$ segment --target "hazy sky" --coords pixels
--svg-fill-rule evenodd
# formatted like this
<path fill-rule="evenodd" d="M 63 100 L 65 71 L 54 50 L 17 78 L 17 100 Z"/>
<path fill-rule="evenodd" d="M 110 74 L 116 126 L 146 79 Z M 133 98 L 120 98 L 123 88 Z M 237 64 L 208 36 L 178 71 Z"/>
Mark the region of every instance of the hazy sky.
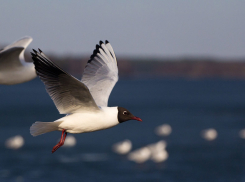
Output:
<path fill-rule="evenodd" d="M 8 44 L 23 36 L 28 35 L 34 39 L 28 48 L 39 48 L 48 53 L 53 52 L 57 54 L 72 54 L 76 55 L 87 54 L 91 54 L 96 44 L 101 40 L 109 39 L 117 55 L 149 57 L 190 56 L 245 57 L 245 0 L 239 0 L 148 0 L 106 1 L 100 0 L 94 1 L 90 0 L 84 1 L 66 0 L 44 0 L 40 1 L 26 0 L 19 1 L 9 0 L 0 0 L 0 44 Z"/>

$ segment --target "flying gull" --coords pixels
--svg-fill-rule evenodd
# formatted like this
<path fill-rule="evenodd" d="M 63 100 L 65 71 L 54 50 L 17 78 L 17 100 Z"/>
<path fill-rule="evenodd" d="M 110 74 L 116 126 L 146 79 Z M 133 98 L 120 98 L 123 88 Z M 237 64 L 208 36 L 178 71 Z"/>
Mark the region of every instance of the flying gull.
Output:
<path fill-rule="evenodd" d="M 54 63 L 39 49 L 39 52 L 33 49 L 33 53 L 31 53 L 37 74 L 43 82 L 47 91 L 60 113 L 61 114 L 67 114 L 67 115 L 53 122 L 36 122 L 31 126 L 30 131 L 31 135 L 35 136 L 53 131 L 62 131 L 61 138 L 57 145 L 53 147 L 52 153 L 62 146 L 68 133 L 78 133 L 91 132 L 106 129 L 129 120 L 135 120 L 142 121 L 141 119 L 135 116 L 129 111 L 122 107 L 108 107 L 108 102 L 109 96 L 114 86 L 118 80 L 118 70 L 116 57 L 111 44 L 107 41 L 104 42 L 100 41 L 86 65 L 81 81 L 67 73 Z"/>
<path fill-rule="evenodd" d="M 25 62 L 24 57 L 24 52 L 28 45 L 32 42 L 32 38 L 26 36 L 0 50 L 0 84 L 10 85 L 17 84 L 29 81 L 35 78 L 36 74 L 33 63 L 31 63 Z"/>

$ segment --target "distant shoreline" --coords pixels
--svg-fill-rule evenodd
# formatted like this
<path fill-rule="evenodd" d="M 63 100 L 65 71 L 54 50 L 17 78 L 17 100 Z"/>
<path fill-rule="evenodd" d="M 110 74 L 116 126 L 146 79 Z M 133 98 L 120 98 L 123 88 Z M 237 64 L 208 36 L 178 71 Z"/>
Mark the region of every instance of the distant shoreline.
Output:
<path fill-rule="evenodd" d="M 196 57 L 186 58 L 188 57 L 180 58 L 170 58 L 156 59 L 152 58 L 142 59 L 128 58 L 118 57 L 119 77 L 157 77 L 159 78 L 164 77 L 199 79 L 200 78 L 217 78 L 240 79 L 245 79 L 245 59 L 225 59 L 223 60 L 219 58 L 203 58 Z M 61 68 L 75 76 L 81 76 L 86 63 L 89 58 L 88 56 L 80 57 L 69 57 L 71 56 L 63 57 L 49 55 L 50 59 L 57 63 Z M 25 55 L 27 61 L 31 63 L 31 58 L 29 54 Z"/>

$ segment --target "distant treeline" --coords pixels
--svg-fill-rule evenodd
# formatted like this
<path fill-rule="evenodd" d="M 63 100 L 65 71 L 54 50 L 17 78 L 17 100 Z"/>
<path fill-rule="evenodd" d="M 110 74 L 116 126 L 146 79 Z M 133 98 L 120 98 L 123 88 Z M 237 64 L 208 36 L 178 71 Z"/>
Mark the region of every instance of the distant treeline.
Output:
<path fill-rule="evenodd" d="M 145 59 L 126 58 L 118 57 L 119 76 L 122 77 L 129 77 L 127 78 L 140 77 L 146 78 L 153 77 L 151 78 L 157 77 L 180 78 L 191 78 L 195 79 L 202 78 L 222 78 L 241 79 L 245 79 L 245 59 L 241 59 L 237 60 L 233 59 L 228 60 L 228 59 L 223 60 L 219 59 L 203 58 L 179 58 L 174 59 L 168 58 L 159 59 L 151 58 Z M 50 59 L 58 64 L 62 68 L 69 73 L 79 78 L 81 77 L 84 68 L 90 56 L 78 57 L 63 57 L 47 54 Z M 26 61 L 31 61 L 31 58 L 29 54 L 25 54 Z"/>

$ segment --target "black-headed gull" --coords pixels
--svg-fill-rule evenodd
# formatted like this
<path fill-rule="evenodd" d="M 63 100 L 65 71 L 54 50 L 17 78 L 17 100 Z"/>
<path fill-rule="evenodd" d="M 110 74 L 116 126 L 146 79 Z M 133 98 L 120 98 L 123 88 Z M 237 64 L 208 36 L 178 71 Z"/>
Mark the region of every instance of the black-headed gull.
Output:
<path fill-rule="evenodd" d="M 86 66 L 83 75 L 82 80 L 80 81 L 64 71 L 45 56 L 43 52 L 39 49 L 39 52 L 33 50 L 32 56 L 37 74 L 44 83 L 47 91 L 60 113 L 61 114 L 67 114 L 67 115 L 53 122 L 36 122 L 31 126 L 30 131 L 31 135 L 35 136 L 49 132 L 59 130 L 57 131 L 62 131 L 61 139 L 57 145 L 53 147 L 52 153 L 64 144 L 67 133 L 80 133 L 89 132 L 106 129 L 129 120 L 135 120 L 142 121 L 140 118 L 136 117 L 126 109 L 121 107 L 107 107 L 109 96 L 114 86 L 118 80 L 118 70 L 116 56 L 109 42 L 105 40 L 105 45 L 101 40 L 99 45 L 97 45 Z"/>
<path fill-rule="evenodd" d="M 33 63 L 31 63 L 25 62 L 24 57 L 24 52 L 28 45 L 32 42 L 32 38 L 26 36 L 0 50 L 0 84 L 10 85 L 17 84 L 29 81 L 35 78 L 36 74 Z"/>

